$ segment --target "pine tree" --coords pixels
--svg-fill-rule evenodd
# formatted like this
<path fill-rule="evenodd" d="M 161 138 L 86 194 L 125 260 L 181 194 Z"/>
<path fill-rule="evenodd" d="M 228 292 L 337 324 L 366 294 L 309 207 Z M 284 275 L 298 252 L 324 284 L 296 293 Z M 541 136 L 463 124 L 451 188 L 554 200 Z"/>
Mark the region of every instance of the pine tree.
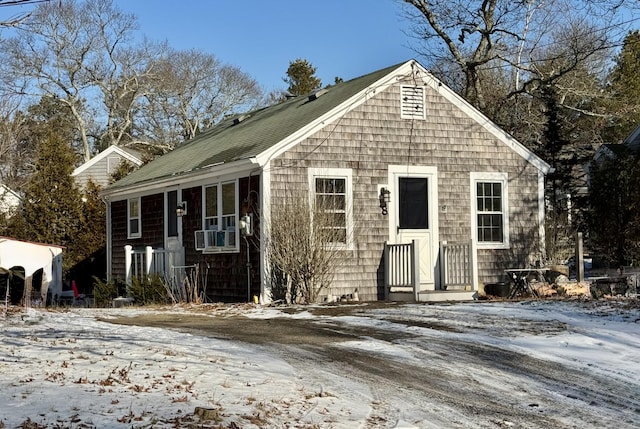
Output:
<path fill-rule="evenodd" d="M 316 68 L 309 61 L 302 59 L 297 59 L 294 61 L 290 62 L 287 72 L 287 77 L 283 79 L 289 86 L 287 91 L 292 95 L 296 96 L 309 93 L 321 87 L 322 84 L 320 79 L 315 76 Z"/>
<path fill-rule="evenodd" d="M 77 237 L 82 218 L 82 200 L 81 195 L 71 175 L 74 167 L 76 156 L 72 150 L 55 129 L 51 127 L 37 143 L 37 157 L 35 161 L 35 172 L 30 178 L 24 193 L 23 204 L 18 214 L 14 217 L 12 230 L 14 235 L 22 239 L 67 247 L 63 260 L 63 266 L 66 270 L 78 260 Z"/>

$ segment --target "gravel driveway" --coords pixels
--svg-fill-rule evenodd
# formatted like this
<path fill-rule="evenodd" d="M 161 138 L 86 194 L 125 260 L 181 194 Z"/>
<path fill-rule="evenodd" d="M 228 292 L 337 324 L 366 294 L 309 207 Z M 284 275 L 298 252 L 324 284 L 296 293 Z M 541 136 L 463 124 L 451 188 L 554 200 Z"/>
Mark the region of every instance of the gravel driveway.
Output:
<path fill-rule="evenodd" d="M 316 383 L 337 396 L 353 398 L 368 402 L 372 411 L 366 423 L 367 427 L 398 427 L 407 414 L 428 423 L 428 427 L 485 427 L 552 428 L 640 427 L 640 391 L 636 382 L 578 365 L 567 366 L 552 360 L 531 357 L 525 352 L 501 347 L 502 342 L 481 342 L 476 339 L 478 333 L 500 336 L 535 335 L 548 337 L 552 342 L 554 336 L 571 328 L 556 319 L 542 320 L 506 319 L 490 314 L 465 318 L 455 306 L 434 306 L 432 317 L 417 317 L 411 311 L 412 307 L 386 303 L 373 303 L 365 305 L 331 306 L 286 309 L 287 317 L 257 318 L 245 317 L 240 310 L 234 314 L 160 313 L 108 320 L 113 323 L 159 327 L 187 332 L 191 334 L 254 344 L 268 356 L 277 356 L 291 364 L 308 383 Z M 385 354 L 383 344 L 400 344 L 410 357 L 400 360 L 396 354 Z M 374 350 L 356 346 L 362 340 L 382 345 Z M 355 383 L 363 388 L 353 389 Z"/>

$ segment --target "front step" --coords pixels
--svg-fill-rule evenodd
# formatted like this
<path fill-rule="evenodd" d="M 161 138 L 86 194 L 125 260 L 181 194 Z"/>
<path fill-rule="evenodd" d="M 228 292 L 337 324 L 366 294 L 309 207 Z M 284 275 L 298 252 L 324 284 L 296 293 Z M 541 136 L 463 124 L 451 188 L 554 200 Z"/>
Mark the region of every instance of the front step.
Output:
<path fill-rule="evenodd" d="M 427 290 L 418 292 L 418 302 L 437 302 L 460 301 L 472 301 L 477 299 L 477 291 L 455 290 Z M 389 293 L 388 300 L 398 302 L 415 302 L 413 292 L 407 291 L 393 291 Z"/>

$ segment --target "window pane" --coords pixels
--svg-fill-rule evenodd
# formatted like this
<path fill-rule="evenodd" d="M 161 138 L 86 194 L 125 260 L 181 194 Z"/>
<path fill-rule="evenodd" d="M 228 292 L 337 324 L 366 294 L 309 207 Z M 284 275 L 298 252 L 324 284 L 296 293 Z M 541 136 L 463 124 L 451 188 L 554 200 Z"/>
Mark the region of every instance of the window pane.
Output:
<path fill-rule="evenodd" d="M 206 199 L 205 206 L 205 217 L 210 217 L 218 215 L 217 202 L 217 186 L 206 187 L 205 194 L 206 192 L 205 199 Z"/>
<path fill-rule="evenodd" d="M 138 219 L 130 219 L 129 222 L 129 231 L 130 235 L 134 235 L 139 233 L 139 226 Z"/>
<path fill-rule="evenodd" d="M 177 221 L 176 206 L 177 208 L 177 191 L 170 191 L 167 195 L 167 232 L 169 237 L 173 237 L 178 236 Z"/>
<path fill-rule="evenodd" d="M 336 243 L 346 243 L 346 178 L 315 178 L 315 188 L 316 194 L 315 198 L 316 210 L 322 212 L 326 216 L 316 216 L 316 221 L 320 222 L 319 227 L 323 230 L 324 238 L 327 242 Z"/>
<path fill-rule="evenodd" d="M 402 229 L 429 229 L 428 216 L 428 178 L 399 178 L 399 227 Z"/>
<path fill-rule="evenodd" d="M 227 183 L 222 185 L 222 215 L 226 215 L 235 214 L 235 183 Z"/>
<path fill-rule="evenodd" d="M 131 218 L 135 218 L 139 217 L 138 199 L 132 199 L 130 200 L 129 201 L 129 214 Z"/>

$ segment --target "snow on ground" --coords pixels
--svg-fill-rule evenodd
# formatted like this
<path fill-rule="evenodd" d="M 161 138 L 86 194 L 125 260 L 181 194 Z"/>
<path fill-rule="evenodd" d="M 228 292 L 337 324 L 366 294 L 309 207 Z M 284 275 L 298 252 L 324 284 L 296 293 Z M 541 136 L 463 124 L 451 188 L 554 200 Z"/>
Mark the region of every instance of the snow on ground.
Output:
<path fill-rule="evenodd" d="M 109 324 L 97 319 L 148 312 L 169 311 L 179 314 L 190 310 L 176 307 L 162 310 L 133 308 L 117 309 L 74 309 L 61 311 L 33 309 L 14 311 L 0 318 L 0 428 L 159 428 L 184 427 L 200 422 L 193 412 L 198 407 L 213 410 L 207 417 L 235 428 L 229 422 L 242 422 L 241 427 L 324 427 L 341 428 L 362 427 L 370 412 L 369 405 L 357 400 L 357 396 L 342 399 L 316 386 L 307 385 L 293 367 L 258 346 L 159 329 Z M 430 335 L 448 336 L 526 352 L 530 355 L 577 368 L 586 367 L 610 376 L 630 380 L 640 387 L 640 310 L 617 302 L 597 306 L 579 302 L 531 301 L 521 302 L 428 305 L 410 304 L 370 310 L 366 316 L 341 316 L 340 323 L 367 326 L 377 324 L 389 330 L 408 328 L 397 320 L 418 320 L 423 324 L 408 329 L 425 330 L 429 324 L 447 324 L 448 329 L 430 329 Z M 413 359 L 409 341 L 388 342 L 362 338 L 341 345 L 406 360 Z M 241 312 L 254 318 L 299 317 L 320 321 L 327 318 L 304 311 L 290 315 L 272 307 L 230 307 L 212 316 L 223 317 L 228 312 Z M 536 322 L 558 327 L 557 331 L 536 332 Z M 412 427 L 400 421 L 396 427 Z M 364 389 L 354 383 L 353 389 Z"/>

